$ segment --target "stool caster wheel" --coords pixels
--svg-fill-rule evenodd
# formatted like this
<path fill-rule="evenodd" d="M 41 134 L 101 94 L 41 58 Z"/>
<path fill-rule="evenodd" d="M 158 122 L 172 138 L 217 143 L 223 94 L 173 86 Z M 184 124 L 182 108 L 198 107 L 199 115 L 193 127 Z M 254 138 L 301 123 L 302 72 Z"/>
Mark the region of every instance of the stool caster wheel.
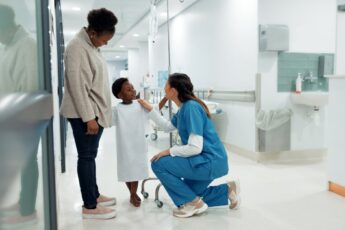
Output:
<path fill-rule="evenodd" d="M 147 192 L 142 192 L 143 197 L 146 199 L 150 196 L 149 195 Z"/>
<path fill-rule="evenodd" d="M 155 202 L 158 208 L 162 208 L 163 204 L 164 203 L 158 200 L 155 200 Z"/>

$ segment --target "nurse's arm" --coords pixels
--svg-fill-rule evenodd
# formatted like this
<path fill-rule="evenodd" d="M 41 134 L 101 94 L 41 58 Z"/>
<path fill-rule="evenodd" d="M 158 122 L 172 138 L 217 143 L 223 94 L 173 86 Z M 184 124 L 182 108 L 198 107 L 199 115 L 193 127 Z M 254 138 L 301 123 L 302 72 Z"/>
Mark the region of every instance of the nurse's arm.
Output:
<path fill-rule="evenodd" d="M 170 149 L 170 155 L 173 156 L 188 157 L 200 154 L 202 152 L 203 144 L 203 137 L 192 133 L 189 137 L 188 139 L 188 143 L 186 145 L 178 146 L 176 145 L 171 148 Z"/>
<path fill-rule="evenodd" d="M 149 118 L 155 122 L 158 127 L 162 130 L 166 132 L 170 132 L 176 130 L 176 128 L 170 121 L 166 119 L 162 116 L 160 114 L 156 109 L 152 109 L 149 113 Z"/>

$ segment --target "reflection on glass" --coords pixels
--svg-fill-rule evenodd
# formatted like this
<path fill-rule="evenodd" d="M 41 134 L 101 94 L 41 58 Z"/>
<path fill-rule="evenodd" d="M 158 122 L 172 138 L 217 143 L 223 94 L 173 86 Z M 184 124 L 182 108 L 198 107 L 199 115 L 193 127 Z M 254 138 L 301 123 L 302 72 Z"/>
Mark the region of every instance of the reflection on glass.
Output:
<path fill-rule="evenodd" d="M 0 2 L 0 104 L 2 105 L 0 109 L 0 171 L 0 229 L 43 229 L 43 198 L 41 193 L 37 200 L 38 187 L 42 191 L 42 185 L 39 186 L 39 171 L 37 156 L 41 156 L 38 152 L 40 138 L 36 135 L 34 135 L 35 129 L 33 122 L 35 118 L 31 118 L 31 124 L 28 120 L 28 116 L 20 116 L 16 115 L 12 117 L 5 116 L 9 110 L 15 110 L 24 105 L 23 101 L 24 93 L 39 91 L 39 80 L 37 66 L 37 47 L 35 39 L 36 34 L 31 34 L 27 31 L 36 31 L 35 21 L 30 22 L 35 16 L 35 9 L 31 8 L 35 5 L 35 1 L 18 1 L 8 0 Z M 29 27 L 27 30 L 22 23 Z M 29 18 L 25 21 L 24 17 Z"/>
<path fill-rule="evenodd" d="M 37 63 L 36 48 L 36 42 L 22 26 L 15 23 L 15 13 L 12 8 L 5 5 L 1 5 L 0 24 L 0 42 L 4 46 L 1 59 L 0 78 L 1 82 L 0 89 L 0 93 L 23 92 L 38 90 Z"/>

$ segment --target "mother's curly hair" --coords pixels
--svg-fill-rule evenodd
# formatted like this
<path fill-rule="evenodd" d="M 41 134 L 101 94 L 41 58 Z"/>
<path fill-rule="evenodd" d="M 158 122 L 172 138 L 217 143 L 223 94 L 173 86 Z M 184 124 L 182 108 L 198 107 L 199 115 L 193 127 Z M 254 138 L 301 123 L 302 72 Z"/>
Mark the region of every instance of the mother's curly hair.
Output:
<path fill-rule="evenodd" d="M 92 10 L 89 12 L 87 17 L 88 23 L 88 29 L 90 29 L 94 30 L 97 34 L 110 33 L 115 33 L 115 25 L 117 24 L 118 20 L 114 13 L 104 8 L 99 8 L 101 9 L 96 9 Z"/>

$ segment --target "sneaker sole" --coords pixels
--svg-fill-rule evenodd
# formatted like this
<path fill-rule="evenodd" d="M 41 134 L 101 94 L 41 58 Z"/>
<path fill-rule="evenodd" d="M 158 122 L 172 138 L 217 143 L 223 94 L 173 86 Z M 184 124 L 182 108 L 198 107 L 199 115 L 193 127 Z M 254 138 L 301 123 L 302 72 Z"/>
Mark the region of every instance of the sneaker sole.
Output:
<path fill-rule="evenodd" d="M 99 202 L 96 204 L 103 206 L 103 207 L 112 206 L 116 205 L 116 200 L 114 199 L 112 200 L 103 202 Z"/>
<path fill-rule="evenodd" d="M 198 210 L 196 214 L 199 215 L 203 213 L 208 209 L 208 206 L 205 202 L 204 205 L 199 209 Z"/>
<path fill-rule="evenodd" d="M 237 199 L 237 202 L 235 206 L 233 207 L 231 206 L 232 204 L 229 205 L 229 207 L 231 210 L 235 210 L 239 209 L 241 201 L 240 192 L 240 184 L 239 180 L 235 180 L 234 183 L 235 187 L 235 191 Z"/>
<path fill-rule="evenodd" d="M 206 203 L 204 203 L 204 205 L 200 208 L 193 211 L 195 212 L 191 213 L 182 215 L 174 214 L 172 214 L 176 217 L 182 218 L 186 218 L 191 217 L 195 215 L 199 215 L 203 213 L 207 210 L 208 207 Z"/>
<path fill-rule="evenodd" d="M 101 214 L 82 214 L 83 219 L 103 219 L 103 220 L 107 219 L 111 219 L 116 217 L 116 212 L 109 212 L 111 213 Z"/>

